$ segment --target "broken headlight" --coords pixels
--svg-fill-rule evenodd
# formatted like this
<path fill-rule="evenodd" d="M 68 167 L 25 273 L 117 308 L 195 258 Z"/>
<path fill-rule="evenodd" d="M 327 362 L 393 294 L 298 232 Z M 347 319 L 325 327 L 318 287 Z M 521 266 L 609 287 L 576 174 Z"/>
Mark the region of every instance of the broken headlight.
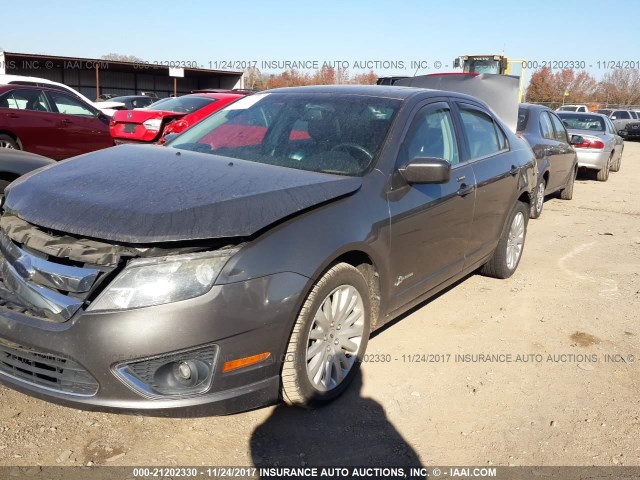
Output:
<path fill-rule="evenodd" d="M 219 251 L 133 260 L 125 268 L 106 288 L 86 310 L 90 311 L 121 310 L 158 305 L 175 302 L 192 298 L 202 295 L 210 290 L 221 270 L 232 255 L 236 253 L 238 249 L 228 249 Z"/>

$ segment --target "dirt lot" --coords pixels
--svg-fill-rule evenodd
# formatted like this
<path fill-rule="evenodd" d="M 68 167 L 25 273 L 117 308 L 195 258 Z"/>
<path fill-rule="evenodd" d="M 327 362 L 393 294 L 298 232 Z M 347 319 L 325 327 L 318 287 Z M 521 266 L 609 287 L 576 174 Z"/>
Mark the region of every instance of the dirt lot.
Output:
<path fill-rule="evenodd" d="M 91 463 L 114 465 L 162 465 L 333 464 L 517 465 L 640 465 L 640 194 L 640 143 L 627 143 L 621 171 L 612 175 L 606 184 L 580 176 L 571 202 L 549 198 L 541 218 L 530 223 L 524 256 L 517 274 L 506 282 L 473 275 L 379 333 L 369 342 L 368 361 L 356 383 L 343 398 L 319 411 L 305 411 L 278 406 L 227 417 L 198 419 L 162 419 L 89 413 L 52 405 L 0 387 L 0 465 L 77 465 Z M 501 356 L 480 362 L 478 354 Z"/>

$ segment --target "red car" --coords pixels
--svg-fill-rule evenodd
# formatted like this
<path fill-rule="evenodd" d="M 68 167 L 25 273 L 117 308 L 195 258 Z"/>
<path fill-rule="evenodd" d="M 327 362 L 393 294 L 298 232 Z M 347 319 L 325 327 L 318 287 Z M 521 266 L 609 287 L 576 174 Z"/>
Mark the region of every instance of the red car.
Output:
<path fill-rule="evenodd" d="M 158 142 L 163 143 L 164 136 L 169 133 L 179 133 L 207 116 L 246 95 L 242 93 L 199 93 L 163 99 L 143 109 L 117 111 L 111 119 L 110 124 L 110 132 L 116 143 L 140 142 L 149 143 Z"/>
<path fill-rule="evenodd" d="M 0 148 L 5 148 L 23 150 L 58 160 L 112 146 L 114 142 L 109 133 L 108 118 L 98 110 L 75 96 L 59 90 L 33 86 L 15 85 L 0 85 Z"/>

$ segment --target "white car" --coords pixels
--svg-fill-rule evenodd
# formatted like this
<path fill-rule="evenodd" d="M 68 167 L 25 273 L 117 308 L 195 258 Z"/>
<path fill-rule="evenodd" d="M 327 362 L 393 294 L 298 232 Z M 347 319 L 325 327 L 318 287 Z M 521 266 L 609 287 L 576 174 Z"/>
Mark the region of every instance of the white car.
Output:
<path fill-rule="evenodd" d="M 556 109 L 556 112 L 567 112 L 588 113 L 589 111 L 588 106 L 586 105 L 572 104 L 573 105 L 568 104 L 560 107 Z"/>
<path fill-rule="evenodd" d="M 5 84 L 29 85 L 61 89 L 83 100 L 110 117 L 114 114 L 116 110 L 122 109 L 126 109 L 126 105 L 121 102 L 111 102 L 107 101 L 101 102 L 93 102 L 76 90 L 61 83 L 42 78 L 16 75 L 0 74 L 0 85 Z"/>

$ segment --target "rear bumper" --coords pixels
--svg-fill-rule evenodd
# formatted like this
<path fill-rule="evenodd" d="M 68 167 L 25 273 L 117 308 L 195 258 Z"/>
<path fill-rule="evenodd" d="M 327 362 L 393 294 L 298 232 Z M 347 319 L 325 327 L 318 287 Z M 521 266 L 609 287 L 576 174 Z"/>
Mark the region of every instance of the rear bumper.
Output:
<path fill-rule="evenodd" d="M 281 362 L 295 317 L 308 281 L 306 277 L 292 273 L 282 273 L 243 282 L 216 286 L 208 293 L 195 299 L 165 305 L 118 312 L 89 313 L 81 312 L 69 321 L 62 323 L 47 322 L 0 306 L 0 339 L 33 351 L 46 360 L 48 354 L 67 358 L 84 368 L 99 385 L 94 395 L 77 395 L 61 391 L 58 384 L 44 385 L 40 379 L 37 385 L 23 375 L 13 375 L 0 360 L 0 383 L 29 395 L 78 409 L 141 414 L 156 416 L 187 417 L 233 413 L 271 404 L 278 400 Z M 166 355 L 204 345 L 216 345 L 218 350 L 213 365 L 213 377 L 210 387 L 202 393 L 182 396 L 149 395 L 141 392 L 116 373 L 116 367 L 130 361 Z M 222 367 L 226 361 L 258 354 L 269 351 L 270 357 L 252 366 L 224 373 Z M 25 365 L 25 371 L 32 368 Z"/>
<path fill-rule="evenodd" d="M 593 151 L 589 151 L 589 149 L 575 148 L 578 159 L 578 166 L 581 167 L 598 170 L 604 169 L 606 165 L 611 153 L 603 150 Z"/>

